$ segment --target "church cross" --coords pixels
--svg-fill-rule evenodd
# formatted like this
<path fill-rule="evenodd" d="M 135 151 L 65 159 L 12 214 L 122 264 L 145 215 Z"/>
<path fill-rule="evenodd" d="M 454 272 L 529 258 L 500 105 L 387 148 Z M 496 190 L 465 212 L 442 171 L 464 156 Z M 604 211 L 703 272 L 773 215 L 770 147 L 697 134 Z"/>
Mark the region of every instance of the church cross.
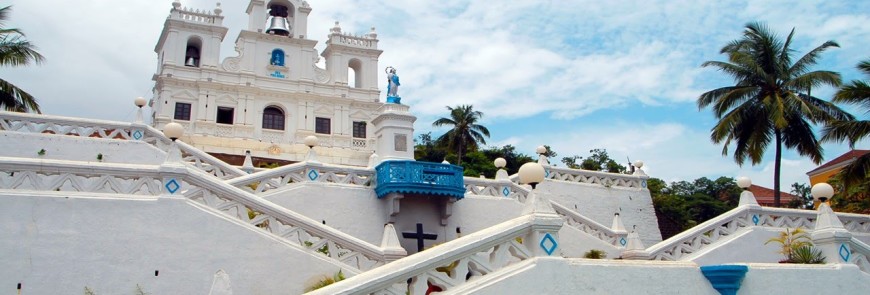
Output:
<path fill-rule="evenodd" d="M 424 240 L 437 240 L 437 234 L 425 233 L 423 231 L 423 225 L 420 223 L 416 223 L 416 232 L 402 232 L 403 238 L 413 239 L 417 239 L 417 244 L 418 252 L 423 251 L 424 245 Z"/>

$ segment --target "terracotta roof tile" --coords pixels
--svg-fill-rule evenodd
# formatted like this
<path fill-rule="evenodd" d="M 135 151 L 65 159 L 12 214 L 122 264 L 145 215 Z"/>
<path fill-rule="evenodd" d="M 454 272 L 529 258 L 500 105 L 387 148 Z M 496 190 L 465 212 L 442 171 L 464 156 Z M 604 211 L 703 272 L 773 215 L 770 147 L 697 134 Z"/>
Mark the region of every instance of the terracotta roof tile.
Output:
<path fill-rule="evenodd" d="M 870 153 L 870 150 L 851 150 L 832 160 L 827 162 L 816 168 L 806 173 L 808 175 L 814 175 L 826 170 L 829 168 L 841 163 L 848 161 L 861 156 L 865 154 Z"/>
<path fill-rule="evenodd" d="M 774 190 L 772 189 L 752 184 L 749 189 L 754 195 L 757 201 L 760 205 L 767 206 L 773 206 L 774 200 Z M 786 192 L 781 192 L 780 197 L 780 202 L 781 206 L 785 206 L 792 200 L 798 198 L 797 196 Z"/>

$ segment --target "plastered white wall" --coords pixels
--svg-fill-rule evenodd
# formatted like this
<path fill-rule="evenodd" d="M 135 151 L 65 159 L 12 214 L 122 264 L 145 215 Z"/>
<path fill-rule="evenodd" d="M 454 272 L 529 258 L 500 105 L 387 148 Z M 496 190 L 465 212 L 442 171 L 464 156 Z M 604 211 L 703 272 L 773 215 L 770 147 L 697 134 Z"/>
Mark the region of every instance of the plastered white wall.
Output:
<path fill-rule="evenodd" d="M 777 252 L 781 249 L 781 245 L 775 242 L 764 245 L 769 239 L 778 237 L 781 230 L 771 228 L 757 227 L 751 227 L 750 229 L 732 237 L 723 243 L 719 243 L 694 255 L 688 259 L 700 265 L 712 265 L 728 263 L 743 262 L 775 263 L 786 258 Z"/>
<path fill-rule="evenodd" d="M 451 290 L 447 294 L 656 294 L 719 294 L 701 272 L 698 266 L 689 262 L 667 262 L 542 258 L 538 258 L 509 267 L 500 273 L 493 274 L 482 279 Z M 749 269 L 737 294 L 866 294 L 870 287 L 870 276 L 862 272 L 855 265 L 803 265 L 749 264 Z"/>
<path fill-rule="evenodd" d="M 661 241 L 661 236 L 649 191 L 645 189 L 610 187 L 573 182 L 548 180 L 538 186 L 538 190 L 542 193 L 546 193 L 549 199 L 581 214 L 605 226 L 610 226 L 612 222 L 614 213 L 619 213 L 627 231 L 631 231 L 635 226 L 638 233 L 645 246 L 649 246 Z"/>
<path fill-rule="evenodd" d="M 103 154 L 102 162 L 113 163 L 142 164 L 149 164 L 158 165 L 165 160 L 166 154 L 147 143 L 139 141 L 131 141 L 72 136 L 61 136 L 49 134 L 40 134 L 9 132 L 0 132 L 0 156 L 65 160 L 88 161 L 97 162 L 97 154 Z M 37 154 L 41 149 L 45 149 L 45 154 L 41 156 Z"/>
<path fill-rule="evenodd" d="M 174 198 L 122 199 L 30 196 L 6 194 L 0 197 L 0 257 L 0 293 L 13 294 L 18 283 L 24 285 L 21 294 L 81 294 L 86 286 L 98 294 L 133 294 L 137 284 L 148 294 L 208 294 L 215 272 L 221 268 L 228 273 L 235 294 L 300 294 L 306 283 L 321 275 L 331 275 L 339 270 L 340 266 L 281 242 L 259 231 L 191 205 L 187 200 Z"/>

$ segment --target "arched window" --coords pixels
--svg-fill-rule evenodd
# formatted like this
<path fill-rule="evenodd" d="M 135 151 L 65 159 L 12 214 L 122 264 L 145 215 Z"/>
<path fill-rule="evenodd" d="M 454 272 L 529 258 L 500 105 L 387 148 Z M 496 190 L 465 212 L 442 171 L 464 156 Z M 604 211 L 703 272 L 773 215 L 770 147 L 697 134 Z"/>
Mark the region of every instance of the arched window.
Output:
<path fill-rule="evenodd" d="M 362 81 L 363 77 L 362 72 L 362 63 L 360 60 L 353 58 L 348 63 L 348 86 L 355 88 L 362 88 Z"/>
<path fill-rule="evenodd" d="M 285 66 L 285 54 L 283 50 L 279 49 L 274 49 L 271 54 L 270 64 L 276 66 Z"/>
<path fill-rule="evenodd" d="M 191 67 L 199 67 L 202 48 L 202 41 L 197 37 L 193 36 L 188 39 L 185 54 L 184 65 Z"/>
<path fill-rule="evenodd" d="M 264 109 L 263 115 L 263 119 L 262 128 L 264 129 L 281 130 L 285 130 L 285 118 L 284 114 L 282 110 L 273 106 L 271 106 Z"/>

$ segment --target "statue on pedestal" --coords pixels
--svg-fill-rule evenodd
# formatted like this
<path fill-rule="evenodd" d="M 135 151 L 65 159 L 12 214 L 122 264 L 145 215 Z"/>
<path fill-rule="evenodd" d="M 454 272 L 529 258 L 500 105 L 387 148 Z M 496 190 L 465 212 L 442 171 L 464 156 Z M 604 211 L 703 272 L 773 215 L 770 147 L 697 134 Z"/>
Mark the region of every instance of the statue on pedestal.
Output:
<path fill-rule="evenodd" d="M 398 89 L 398 86 L 400 86 L 399 77 L 396 73 L 396 69 L 390 66 L 385 69 L 385 71 L 387 74 L 387 80 L 388 84 L 387 89 L 387 103 L 393 103 L 400 104 L 401 97 L 399 97 L 397 93 Z"/>

